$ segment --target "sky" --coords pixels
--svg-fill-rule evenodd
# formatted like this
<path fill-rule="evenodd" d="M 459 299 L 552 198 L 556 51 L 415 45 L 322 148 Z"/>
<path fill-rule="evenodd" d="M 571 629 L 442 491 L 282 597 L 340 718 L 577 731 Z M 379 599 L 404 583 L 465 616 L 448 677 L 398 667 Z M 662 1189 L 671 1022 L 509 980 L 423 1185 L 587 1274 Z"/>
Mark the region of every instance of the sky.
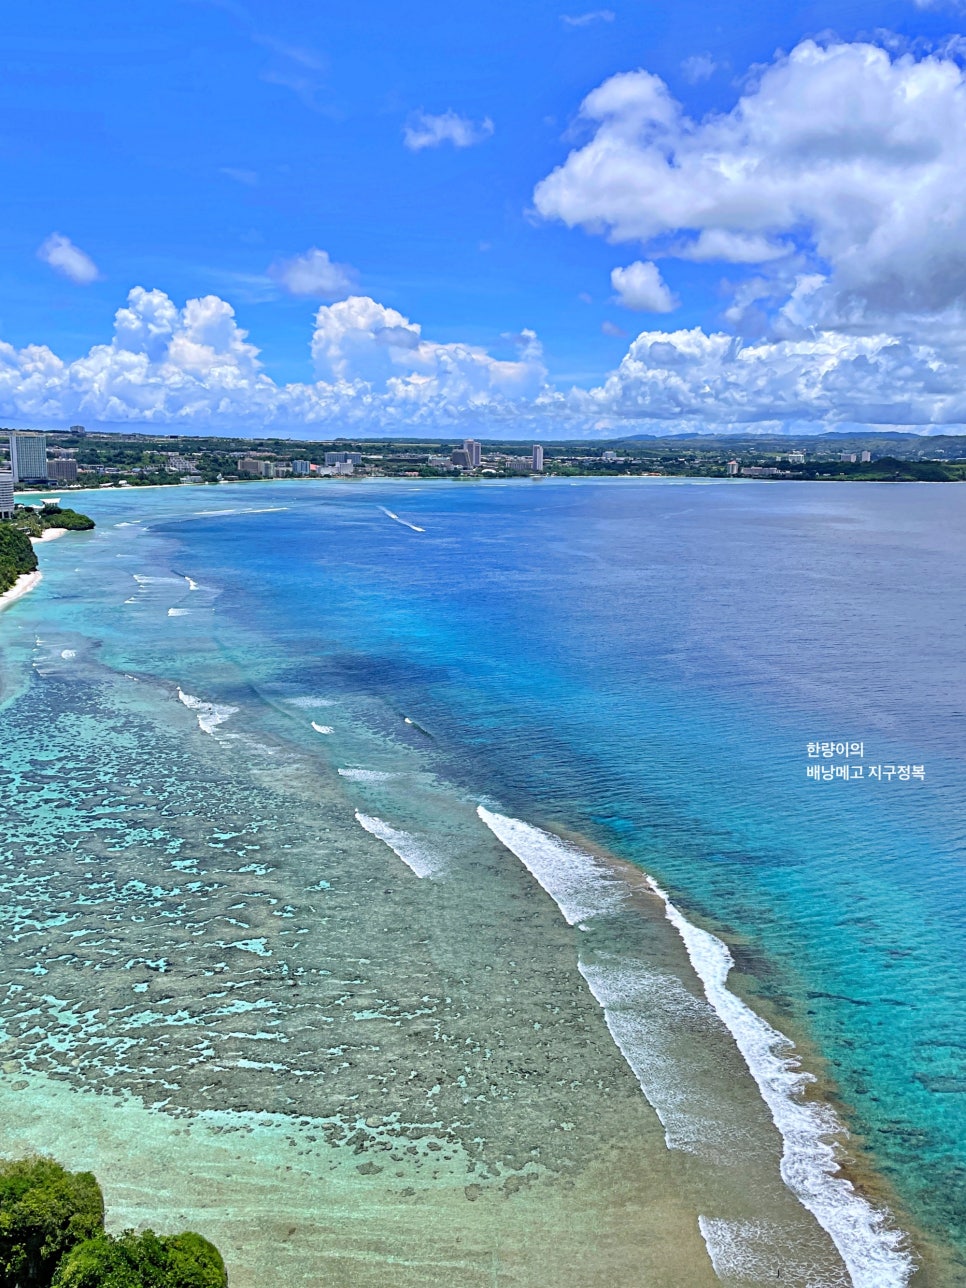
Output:
<path fill-rule="evenodd" d="M 966 3 L 845 0 L 751 6 L 724 0 L 605 0 L 607 7 L 541 0 L 471 6 L 425 0 L 418 6 L 290 0 L 103 0 L 96 6 L 43 0 L 12 6 L 3 19 L 0 91 L 0 421 L 5 425 L 316 437 L 433 434 L 552 439 L 694 432 L 804 433 L 856 427 L 966 433 Z"/>

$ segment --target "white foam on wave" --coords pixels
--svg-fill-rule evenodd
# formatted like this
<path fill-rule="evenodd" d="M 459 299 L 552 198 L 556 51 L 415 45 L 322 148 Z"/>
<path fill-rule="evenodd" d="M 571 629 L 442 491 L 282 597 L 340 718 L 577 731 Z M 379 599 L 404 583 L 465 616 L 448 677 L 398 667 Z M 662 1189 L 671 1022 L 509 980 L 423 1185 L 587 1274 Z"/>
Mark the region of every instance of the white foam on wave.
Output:
<path fill-rule="evenodd" d="M 136 573 L 132 574 L 133 578 L 141 587 L 156 584 L 180 584 L 183 578 L 175 576 L 159 576 Z"/>
<path fill-rule="evenodd" d="M 334 700 L 309 696 L 299 696 L 283 699 L 289 705 L 305 709 L 325 708 L 335 705 Z"/>
<path fill-rule="evenodd" d="M 731 1032 L 783 1139 L 781 1174 L 786 1185 L 831 1237 L 847 1268 L 854 1288 L 903 1288 L 915 1268 L 902 1233 L 889 1224 L 888 1214 L 871 1206 L 839 1172 L 835 1141 L 847 1133 L 831 1107 L 802 1098 L 812 1076 L 801 1069 L 792 1041 L 769 1024 L 726 986 L 727 978 L 735 962 L 722 940 L 689 922 L 652 878 L 647 879 L 652 889 L 664 902 L 667 917 L 680 934 L 709 1002 Z"/>
<path fill-rule="evenodd" d="M 384 507 L 380 506 L 379 509 L 388 517 L 394 521 L 410 529 L 415 532 L 421 533 L 426 532 L 424 528 L 409 522 L 401 518 L 395 513 Z"/>
<path fill-rule="evenodd" d="M 785 1184 L 831 1238 L 846 1267 L 853 1288 L 904 1288 L 916 1267 L 903 1234 L 890 1224 L 889 1213 L 876 1209 L 840 1174 L 835 1143 L 847 1133 L 831 1106 L 804 1099 L 805 1088 L 815 1078 L 801 1069 L 792 1041 L 775 1029 L 726 986 L 734 962 L 725 943 L 687 920 L 652 878 L 646 877 L 649 886 L 664 903 L 666 916 L 680 934 L 709 1004 L 731 1034 L 780 1133 L 783 1144 L 780 1174 Z M 570 925 L 618 907 L 624 896 L 619 879 L 589 852 L 531 825 L 479 806 L 476 813 L 504 845 L 517 856 L 556 903 Z M 642 1046 L 643 1032 L 621 1010 L 620 1001 L 628 1002 L 628 980 L 580 962 L 580 970 L 605 1011 L 605 1019 L 614 1038 L 659 1115 L 669 1137 L 681 1148 L 694 1134 L 676 1099 L 655 1092 L 655 1049 Z M 629 982 L 639 988 L 640 979 Z"/>
<path fill-rule="evenodd" d="M 786 1232 L 780 1226 L 768 1221 L 715 1218 L 699 1215 L 698 1225 L 716 1275 L 724 1284 L 737 1288 L 755 1288 L 764 1283 L 789 1283 L 809 1285 L 815 1288 L 849 1288 L 849 1274 L 843 1265 L 838 1275 L 827 1266 L 811 1263 L 802 1255 L 803 1249 L 789 1245 Z"/>
<path fill-rule="evenodd" d="M 625 892 L 619 880 L 594 856 L 557 836 L 519 820 L 492 812 L 481 805 L 477 808 L 478 816 L 508 850 L 515 854 L 554 901 L 569 924 L 575 925 L 591 917 L 612 911 L 624 900 Z"/>
<path fill-rule="evenodd" d="M 333 727 L 328 725 L 322 725 L 312 720 L 311 727 L 318 733 L 324 735 L 329 735 L 333 733 Z"/>
<path fill-rule="evenodd" d="M 168 609 L 167 616 L 172 617 L 176 617 L 186 615 L 188 615 L 189 611 L 188 609 L 172 607 Z"/>
<path fill-rule="evenodd" d="M 177 691 L 179 699 L 186 707 L 195 712 L 199 726 L 203 731 L 209 734 L 214 734 L 218 727 L 238 711 L 237 707 L 212 703 L 205 701 L 185 692 L 179 687 Z"/>
<path fill-rule="evenodd" d="M 607 1028 L 664 1128 L 667 1148 L 681 1150 L 717 1163 L 724 1157 L 733 1162 L 749 1146 L 742 1125 L 735 1121 L 728 1104 L 698 1090 L 695 1081 L 681 1078 L 681 1056 L 674 1054 L 679 1032 L 725 1036 L 718 1018 L 706 1000 L 689 992 L 677 977 L 651 970 L 645 963 L 610 953 L 597 953 L 592 962 L 578 960 L 578 968 L 604 1013 Z"/>
<path fill-rule="evenodd" d="M 397 773 L 359 768 L 338 768 L 339 775 L 351 781 L 362 782 L 384 782 L 399 777 Z"/>
<path fill-rule="evenodd" d="M 63 649 L 60 655 L 63 660 L 73 660 L 76 656 L 76 650 L 70 649 Z"/>
<path fill-rule="evenodd" d="M 412 834 L 392 827 L 379 818 L 356 811 L 355 816 L 358 823 L 368 832 L 384 842 L 419 878 L 434 878 L 441 875 L 445 866 L 440 856 L 428 850 L 420 839 Z"/>
<path fill-rule="evenodd" d="M 200 589 L 200 585 L 189 576 L 184 574 L 184 579 L 187 581 L 189 590 L 192 591 L 196 591 Z"/>

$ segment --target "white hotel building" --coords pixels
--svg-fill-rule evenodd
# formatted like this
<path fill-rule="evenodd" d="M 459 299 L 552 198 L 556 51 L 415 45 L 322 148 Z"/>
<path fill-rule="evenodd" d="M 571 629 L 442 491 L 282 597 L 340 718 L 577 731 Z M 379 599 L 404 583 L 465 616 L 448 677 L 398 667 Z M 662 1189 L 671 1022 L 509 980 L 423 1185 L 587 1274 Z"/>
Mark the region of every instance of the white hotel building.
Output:
<path fill-rule="evenodd" d="M 46 436 L 42 433 L 10 431 L 9 438 L 11 469 L 14 483 L 27 482 L 47 482 L 48 472 L 46 450 Z"/>

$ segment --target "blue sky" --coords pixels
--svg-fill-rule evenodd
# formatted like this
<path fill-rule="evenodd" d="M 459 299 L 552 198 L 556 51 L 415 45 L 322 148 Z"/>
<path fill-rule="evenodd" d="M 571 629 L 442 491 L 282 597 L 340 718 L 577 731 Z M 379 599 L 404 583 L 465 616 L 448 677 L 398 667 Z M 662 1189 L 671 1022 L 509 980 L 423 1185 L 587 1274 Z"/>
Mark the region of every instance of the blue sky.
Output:
<path fill-rule="evenodd" d="M 592 7 L 563 3 L 392 6 L 181 0 L 159 6 L 105 1 L 94 8 L 59 2 L 12 6 L 4 21 L 0 129 L 4 200 L 0 253 L 0 406 L 4 423 L 138 425 L 321 435 L 344 424 L 368 433 L 457 426 L 540 437 L 705 428 L 820 429 L 854 422 L 932 430 L 963 424 L 966 408 L 957 398 L 963 290 L 947 244 L 914 264 L 900 231 L 938 223 L 948 244 L 962 232 L 960 135 L 966 122 L 957 8 L 894 2 L 754 6 L 690 1 Z M 814 141 L 769 136 L 797 107 L 809 119 L 811 85 L 827 118 Z M 868 83 L 869 130 L 854 136 L 863 107 L 839 102 L 829 50 L 848 85 Z M 136 287 L 138 325 L 119 341 L 114 317 Z M 725 173 L 731 186 L 706 210 L 701 194 Z M 911 189 L 930 189 L 932 205 L 900 210 Z M 606 109 L 580 110 L 586 96 L 610 85 Z M 378 306 L 329 312 L 347 296 Z M 841 214 L 875 191 L 877 209 Z M 844 148 L 856 160 L 850 177 L 839 164 Z M 930 100 L 926 116 L 907 105 L 916 96 Z M 713 183 L 700 156 L 717 155 Z M 190 299 L 219 301 L 186 315 Z M 653 150 L 670 160 L 658 175 Z"/>

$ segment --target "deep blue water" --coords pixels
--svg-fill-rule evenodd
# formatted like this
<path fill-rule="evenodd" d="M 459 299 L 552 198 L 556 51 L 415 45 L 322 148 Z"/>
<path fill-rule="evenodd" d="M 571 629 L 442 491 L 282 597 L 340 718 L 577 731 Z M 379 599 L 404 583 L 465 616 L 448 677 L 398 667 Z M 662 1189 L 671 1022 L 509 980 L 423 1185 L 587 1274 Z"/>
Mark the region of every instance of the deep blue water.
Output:
<path fill-rule="evenodd" d="M 83 504 L 103 529 L 138 519 L 120 563 L 85 561 L 66 540 L 44 551 L 45 587 L 62 624 L 99 639 L 102 661 L 175 680 L 211 701 L 270 708 L 279 685 L 323 693 L 386 734 L 406 715 L 414 747 L 431 744 L 452 782 L 535 823 L 578 832 L 651 872 L 686 911 L 733 943 L 748 995 L 822 1054 L 846 1115 L 917 1219 L 966 1250 L 966 920 L 964 763 L 966 759 L 966 488 L 921 485 L 520 481 L 506 484 L 276 484 L 84 495 Z M 219 590 L 209 632 L 195 638 L 191 613 L 169 619 L 170 633 L 136 631 L 117 616 L 117 586 L 139 541 L 158 563 Z M 808 742 L 864 743 L 863 779 L 823 781 L 807 776 L 808 766 L 835 763 L 807 757 Z M 869 766 L 924 766 L 924 779 L 869 779 Z"/>

